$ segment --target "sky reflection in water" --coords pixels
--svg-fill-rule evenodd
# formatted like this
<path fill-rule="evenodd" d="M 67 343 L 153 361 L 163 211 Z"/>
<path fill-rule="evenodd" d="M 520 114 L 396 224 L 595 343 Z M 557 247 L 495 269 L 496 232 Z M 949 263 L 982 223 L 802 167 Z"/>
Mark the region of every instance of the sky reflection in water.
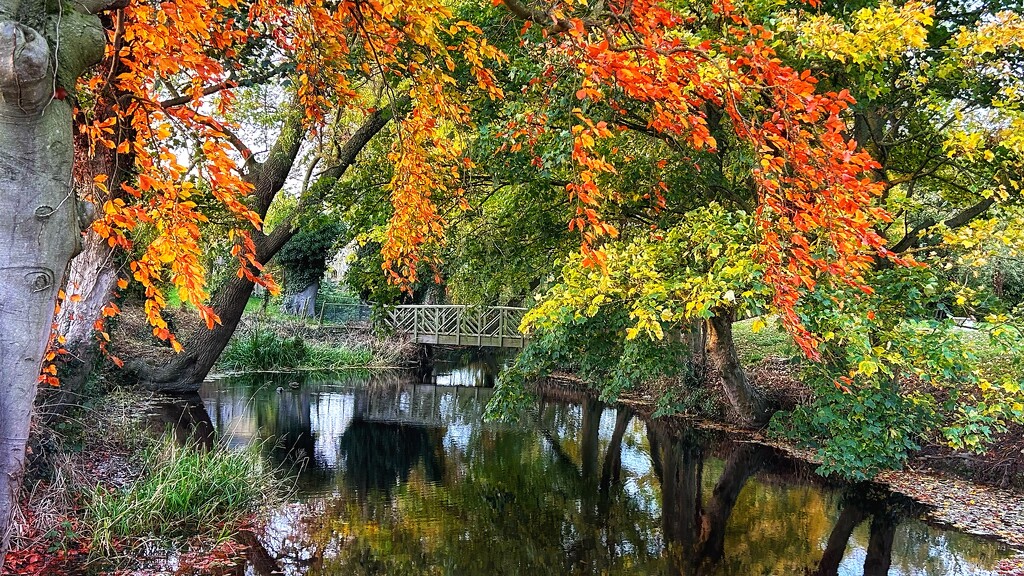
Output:
<path fill-rule="evenodd" d="M 270 460 L 297 477 L 298 501 L 277 512 L 265 540 L 269 556 L 288 574 L 452 574 L 604 574 L 757 575 L 794 574 L 985 575 L 1008 550 L 1001 545 L 921 522 L 922 508 L 878 488 L 845 485 L 818 478 L 807 465 L 787 459 L 767 448 L 644 421 L 595 401 L 563 395 L 545 395 L 528 421 L 512 425 L 481 422 L 495 363 L 464 362 L 453 370 L 441 369 L 425 380 L 454 385 L 417 384 L 410 374 L 312 376 L 293 389 L 294 375 L 252 375 L 209 382 L 190 404 L 164 407 L 159 419 L 180 422 L 179 437 L 192 427 L 209 443 L 212 429 L 232 446 L 260 442 Z M 254 562 L 248 572 L 260 574 L 267 562 Z"/>

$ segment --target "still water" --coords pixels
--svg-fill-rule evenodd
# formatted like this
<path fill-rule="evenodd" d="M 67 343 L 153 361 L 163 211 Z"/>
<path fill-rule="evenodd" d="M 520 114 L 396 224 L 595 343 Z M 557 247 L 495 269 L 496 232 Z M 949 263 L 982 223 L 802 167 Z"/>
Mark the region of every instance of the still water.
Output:
<path fill-rule="evenodd" d="M 482 422 L 482 414 L 490 395 L 494 362 L 465 361 L 436 367 L 432 374 L 351 374 L 338 376 L 250 375 L 207 383 L 193 402 L 166 406 L 161 418 L 190 425 L 194 434 L 239 446 L 259 443 L 270 460 L 297 481 L 295 501 L 276 512 L 263 539 L 266 553 L 247 568 L 248 573 L 421 575 L 676 574 L 685 575 L 972 575 L 995 574 L 993 566 L 1010 552 L 1002 545 L 924 523 L 920 506 L 881 489 L 825 481 L 808 466 L 761 446 L 735 442 L 712 434 L 643 421 L 628 411 L 564 393 L 542 395 L 529 419 L 514 425 Z"/>

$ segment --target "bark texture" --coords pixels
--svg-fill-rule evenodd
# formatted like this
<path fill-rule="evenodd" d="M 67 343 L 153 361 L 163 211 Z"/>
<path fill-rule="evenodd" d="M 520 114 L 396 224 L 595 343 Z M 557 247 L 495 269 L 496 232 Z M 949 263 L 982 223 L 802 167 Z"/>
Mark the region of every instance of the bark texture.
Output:
<path fill-rule="evenodd" d="M 736 350 L 732 329 L 735 318 L 735 310 L 717 310 L 708 321 L 707 349 L 710 357 L 720 374 L 724 392 L 734 416 L 738 423 L 748 426 L 759 426 L 767 423 L 771 415 L 770 407 L 767 401 L 753 386 L 746 376 Z"/>
<path fill-rule="evenodd" d="M 317 298 L 320 287 L 320 281 L 318 280 L 307 286 L 297 293 L 291 294 L 285 297 L 282 307 L 285 313 L 307 317 L 315 317 L 317 309 Z"/>
<path fill-rule="evenodd" d="M 0 224 L 0 413 L 0 566 L 9 547 L 13 518 L 18 499 L 39 372 L 47 345 L 57 293 L 63 283 L 69 261 L 81 247 L 78 207 L 71 184 L 73 163 L 72 114 L 69 104 L 54 97 L 56 87 L 65 85 L 102 57 L 106 37 L 97 17 L 75 12 L 66 13 L 58 29 L 45 29 L 44 3 L 0 0 L 0 206 L 5 216 Z M 51 57 L 51 46 L 59 36 L 62 50 L 56 59 Z"/>

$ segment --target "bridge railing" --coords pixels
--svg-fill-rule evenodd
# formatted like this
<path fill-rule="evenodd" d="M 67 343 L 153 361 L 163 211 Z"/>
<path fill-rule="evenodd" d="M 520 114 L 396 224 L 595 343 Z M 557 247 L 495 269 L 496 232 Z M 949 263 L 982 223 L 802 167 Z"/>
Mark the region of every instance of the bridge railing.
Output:
<path fill-rule="evenodd" d="M 385 324 L 397 332 L 409 334 L 416 343 L 466 346 L 522 348 L 528 340 L 517 330 L 527 309 L 523 308 L 499 306 L 491 307 L 477 307 L 458 305 L 399 305 L 387 311 L 383 320 Z"/>

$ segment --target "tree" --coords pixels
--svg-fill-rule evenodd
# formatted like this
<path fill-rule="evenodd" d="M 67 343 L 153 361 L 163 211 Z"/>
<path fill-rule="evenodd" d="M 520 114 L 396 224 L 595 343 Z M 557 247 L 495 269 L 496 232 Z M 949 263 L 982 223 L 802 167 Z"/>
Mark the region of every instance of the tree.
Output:
<path fill-rule="evenodd" d="M 185 339 L 190 351 L 160 369 L 136 366 L 156 388 L 195 389 L 233 332 L 254 283 L 274 284 L 260 275 L 263 266 L 302 225 L 301 214 L 319 205 L 369 141 L 396 117 L 400 126 L 392 153 L 406 162 L 396 170 L 391 188 L 396 205 L 414 206 L 423 192 L 423 161 L 429 159 L 455 167 L 459 150 L 446 144 L 444 127 L 462 122 L 467 100 L 478 93 L 498 97 L 486 65 L 501 54 L 477 38 L 471 23 L 451 20 L 451 11 L 441 3 L 370 2 L 361 4 L 191 1 L 159 4 L 122 4 L 115 15 L 101 19 L 92 14 L 113 6 L 94 1 L 76 2 L 73 12 L 58 5 L 10 0 L 0 3 L 0 46 L 6 68 L 0 71 L 4 121 L 14 127 L 0 136 L 0 162 L 5 168 L 2 200 L 17 217 L 9 225 L 10 242 L 0 260 L 17 278 L 8 285 L 4 306 L 20 315 L 7 326 L 3 352 L 7 367 L 0 382 L 3 447 L 0 522 L 4 551 L 17 492 L 39 366 L 45 351 L 54 303 L 79 236 L 78 207 L 71 189 L 73 152 L 107 157 L 83 174 L 92 178 L 83 194 L 99 200 L 101 218 L 92 224 L 97 254 L 111 246 L 136 252 L 128 270 L 146 294 L 145 310 L 156 336 L 183 350 L 161 313 L 170 286 L 205 319 L 208 330 Z M 264 157 L 251 152 L 226 116 L 233 106 L 235 89 L 274 79 L 287 99 L 275 141 Z M 238 275 L 209 298 L 198 240 L 209 210 L 197 202 L 204 198 L 231 216 L 232 254 L 240 264 Z M 297 205 L 297 212 L 270 231 L 261 230 L 262 219 L 292 170 L 307 135 L 314 135 L 328 165 Z M 469 70 L 476 90 L 462 90 L 450 76 L 457 64 Z M 108 63 L 76 86 L 76 79 L 105 55 Z M 431 174 L 435 183 L 449 182 L 453 172 Z M 117 314 L 116 305 L 104 306 L 103 315 Z M 329 116 L 331 110 L 345 111 L 349 117 Z M 116 279 L 118 290 L 127 286 L 128 278 Z M 108 285 L 97 283 L 94 293 L 103 294 Z M 72 100 L 82 113 L 72 118 Z M 56 367 L 45 367 L 50 382 Z M 36 191 L 26 203 L 24 190 Z"/>
<path fill-rule="evenodd" d="M 315 316 L 317 298 L 321 280 L 327 268 L 327 261 L 337 248 L 339 239 L 344 234 L 344 227 L 339 221 L 326 221 L 316 225 L 312 224 L 307 228 L 299 232 L 286 243 L 277 256 L 277 261 L 285 268 L 285 288 L 286 298 L 284 307 L 287 312 L 309 316 Z"/>
<path fill-rule="evenodd" d="M 81 211 L 74 191 L 70 186 L 73 165 L 72 106 L 66 95 L 83 72 L 102 58 L 105 40 L 98 13 L 110 8 L 111 2 L 79 2 L 69 6 L 61 19 L 52 19 L 44 2 L 5 0 L 0 3 L 0 204 L 9 215 L 2 227 L 6 241 L 0 249 L 0 268 L 5 276 L 0 301 L 4 311 L 0 357 L 3 367 L 0 377 L 0 566 L 8 549 L 12 514 L 18 499 L 26 445 L 40 367 L 46 353 L 54 307 L 69 260 L 81 247 Z M 60 41 L 62 51 L 54 56 L 50 46 Z"/>
<path fill-rule="evenodd" d="M 941 438 L 955 448 L 979 450 L 1009 422 L 1022 420 L 1019 374 L 994 374 L 979 367 L 976 344 L 949 320 L 935 321 L 936 315 L 976 315 L 989 321 L 982 327 L 990 345 L 1013 356 L 1022 341 L 1012 311 L 993 297 L 993 282 L 977 277 L 982 265 L 1019 252 L 1021 159 L 1017 126 L 1020 122 L 1020 55 L 1022 23 L 1018 5 L 997 2 L 979 8 L 953 3 L 879 2 L 848 13 L 829 9 L 812 15 L 795 11 L 780 19 L 780 35 L 790 43 L 792 56 L 827 72 L 831 84 L 848 87 L 857 100 L 851 119 L 853 136 L 880 162 L 874 177 L 887 185 L 882 201 L 894 220 L 878 229 L 889 238 L 892 251 L 913 255 L 926 268 L 898 269 L 880 260 L 866 278 L 875 291 L 868 295 L 833 285 L 806 299 L 802 314 L 815 324 L 814 331 L 831 336 L 819 345 L 823 363 L 810 367 L 805 380 L 816 390 L 816 404 L 801 410 L 791 420 L 803 434 L 819 438 L 823 469 L 862 477 L 885 467 L 898 466 L 930 430 L 941 431 Z"/>
<path fill-rule="evenodd" d="M 729 3 L 712 3 L 713 14 L 705 18 L 654 3 L 604 5 L 567 14 L 543 2 L 536 6 L 510 2 L 505 6 L 527 21 L 523 42 L 551 48 L 542 77 L 522 91 L 538 93 L 544 107 L 525 118 L 515 118 L 508 129 L 511 152 L 528 148 L 534 166 L 546 171 L 553 155 L 541 146 L 555 128 L 550 117 L 568 117 L 571 157 L 561 160 L 568 168 L 566 189 L 574 213 L 568 227 L 580 235 L 583 251 L 568 265 L 594 271 L 591 286 L 609 286 L 611 252 L 636 240 L 652 250 L 664 237 L 652 227 L 668 231 L 692 214 L 687 211 L 718 199 L 736 210 L 751 212 L 755 225 L 748 243 L 770 300 L 807 354 L 815 356 L 816 336 L 807 331 L 795 310 L 803 287 L 813 287 L 819 278 L 831 276 L 864 289 L 863 275 L 876 257 L 890 256 L 872 225 L 888 217 L 871 203 L 882 189 L 869 179 L 874 162 L 845 137 L 841 116 L 852 101 L 844 91 L 815 93 L 816 78 L 783 64 L 768 43 L 772 33 L 754 23 Z M 634 328 L 619 333 L 632 340 L 642 333 L 659 339 L 681 327 L 662 330 L 660 325 L 708 321 L 712 358 L 725 376 L 733 409 L 744 422 L 764 422 L 768 414 L 738 364 L 729 329 L 735 312 L 729 303 L 700 308 L 700 314 L 632 317 Z M 651 166 L 645 178 L 629 178 L 632 163 Z M 692 272 L 668 257 L 659 266 L 679 266 L 678 277 Z M 589 303 L 575 310 L 592 316 L 601 303 Z M 687 295 L 673 286 L 662 297 L 683 299 Z M 657 300 L 657 283 L 652 281 L 647 300 Z M 727 292 L 734 298 L 746 289 L 738 284 Z M 647 280 L 634 276 L 624 282 L 641 286 Z M 727 293 L 714 284 L 707 290 Z M 699 268 L 692 281 L 700 282 Z"/>
<path fill-rule="evenodd" d="M 938 11 L 923 3 L 868 3 L 853 12 L 842 6 L 743 5 L 742 15 L 719 3 L 715 18 L 679 10 L 650 27 L 635 22 L 623 33 L 604 12 L 616 13 L 616 5 L 560 13 L 544 3 L 513 4 L 512 11 L 536 24 L 554 23 L 532 40 L 553 45 L 551 81 L 535 83 L 551 106 L 570 107 L 562 91 L 576 90 L 573 158 L 582 169 L 568 188 L 578 211 L 570 226 L 582 231 L 584 254 L 568 260 L 559 282 L 531 317 L 540 331 L 533 342 L 544 345 L 546 327 L 558 332 L 569 324 L 589 330 L 606 309 L 627 304 L 631 322 L 608 321 L 602 338 L 670 337 L 682 327 L 686 304 L 706 316 L 719 344 L 718 361 L 741 381 L 742 371 L 728 353 L 729 302 L 750 290 L 746 280 L 724 285 L 713 270 L 747 269 L 765 293 L 751 292 L 747 311 L 776 310 L 812 362 L 809 381 L 825 403 L 808 408 L 805 432 L 822 441 L 825 470 L 860 474 L 901 463 L 925 430 L 941 429 L 952 445 L 976 447 L 1008 421 L 1021 418 L 1018 382 L 989 382 L 973 362 L 974 354 L 951 330 L 952 322 L 920 324 L 945 300 L 965 316 L 978 292 L 962 288 L 969 267 L 999 252 L 1015 254 L 1020 173 L 1018 135 L 1020 15 L 995 5 L 979 11 L 941 2 Z M 695 242 L 704 252 L 698 263 L 658 248 L 699 206 L 717 200 L 729 214 L 751 214 L 756 225 L 741 242 L 719 232 L 724 244 L 752 248 L 726 252 L 714 241 Z M 534 144 L 556 128 L 542 122 L 517 126 L 509 145 L 533 148 L 537 165 L 546 167 L 550 152 Z M 798 85 L 804 80 L 840 100 L 821 128 L 791 106 L 828 106 Z M 1006 323 L 1009 316 L 994 315 L 993 333 L 1000 346 L 1015 346 L 1020 331 Z M 924 395 L 904 393 L 899 382 L 907 376 L 925 379 L 930 389 Z M 702 295 L 689 296 L 695 283 L 729 299 L 708 307 Z M 843 174 L 863 188 L 829 189 L 827 174 Z M 655 159 L 647 181 L 630 181 L 631 166 Z M 739 89 L 717 102 L 714 86 L 722 79 Z M 630 132 L 665 142 L 663 148 L 637 146 Z M 673 162 L 689 165 L 697 175 L 673 180 Z M 863 170 L 828 160 L 829 149 Z M 637 205 L 636 189 L 647 191 L 651 207 Z M 615 390 L 614 377 L 598 383 L 603 393 Z M 658 34 L 674 25 L 678 33 L 668 40 Z M 941 270 L 958 270 L 955 285 Z M 674 105 L 673 89 L 688 97 Z M 698 234 L 683 224 L 683 237 Z M 842 416 L 851 409 L 864 416 Z"/>

